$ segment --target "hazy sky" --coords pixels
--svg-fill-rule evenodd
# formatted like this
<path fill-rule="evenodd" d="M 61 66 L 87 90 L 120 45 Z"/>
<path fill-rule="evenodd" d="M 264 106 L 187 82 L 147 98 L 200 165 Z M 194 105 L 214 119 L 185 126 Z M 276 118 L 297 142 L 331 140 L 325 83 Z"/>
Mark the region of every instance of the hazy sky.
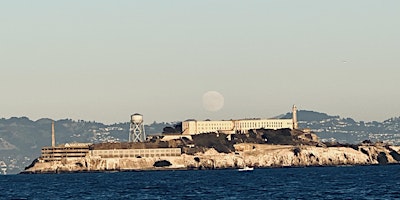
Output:
<path fill-rule="evenodd" d="M 379 121 L 400 115 L 400 0 L 345 0 L 327 1 L 313 0 L 237 1 L 233 0 L 169 1 L 88 1 L 22 1 L 0 1 L 0 117 L 27 116 L 34 120 L 41 118 L 94 120 L 105 123 L 124 122 L 129 120 L 131 114 L 138 112 L 144 115 L 145 124 L 155 121 L 178 121 L 190 118 L 199 119 L 224 119 L 252 117 L 268 118 L 290 111 L 292 104 L 296 104 L 300 110 L 312 110 L 368 121 Z M 202 96 L 208 91 L 218 91 L 224 96 L 225 104 L 221 110 L 214 112 L 203 109 Z"/>

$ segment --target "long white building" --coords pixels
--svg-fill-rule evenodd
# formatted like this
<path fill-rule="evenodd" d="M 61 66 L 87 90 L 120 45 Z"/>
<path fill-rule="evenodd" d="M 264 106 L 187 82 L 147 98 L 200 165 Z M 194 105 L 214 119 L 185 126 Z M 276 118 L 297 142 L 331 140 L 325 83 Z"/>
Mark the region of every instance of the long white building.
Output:
<path fill-rule="evenodd" d="M 187 135 L 192 135 L 204 133 L 212 133 L 210 132 L 231 134 L 240 133 L 246 133 L 252 129 L 260 129 L 262 128 L 267 129 L 271 129 L 275 130 L 288 128 L 289 129 L 297 129 L 297 110 L 296 106 L 293 106 L 293 115 L 292 119 L 251 119 L 233 120 L 211 121 L 207 120 L 205 121 L 189 120 L 182 122 L 182 134 Z"/>

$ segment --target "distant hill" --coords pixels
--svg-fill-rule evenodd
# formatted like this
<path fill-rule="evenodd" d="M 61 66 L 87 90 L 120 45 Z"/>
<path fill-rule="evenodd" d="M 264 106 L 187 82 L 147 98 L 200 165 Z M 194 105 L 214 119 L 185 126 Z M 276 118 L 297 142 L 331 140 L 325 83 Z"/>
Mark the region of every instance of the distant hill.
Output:
<path fill-rule="evenodd" d="M 331 116 L 325 113 L 315 112 L 316 111 L 299 110 L 297 113 L 298 117 L 298 121 L 321 121 L 329 119 L 338 118 L 340 117 L 338 116 Z M 290 112 L 282 116 L 279 117 L 283 119 L 288 119 L 292 118 L 292 113 Z"/>

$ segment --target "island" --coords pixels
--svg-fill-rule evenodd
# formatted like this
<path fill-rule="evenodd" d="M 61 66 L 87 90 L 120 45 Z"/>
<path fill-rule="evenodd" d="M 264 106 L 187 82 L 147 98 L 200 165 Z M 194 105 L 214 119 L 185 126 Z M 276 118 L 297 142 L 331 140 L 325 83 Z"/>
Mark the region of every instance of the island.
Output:
<path fill-rule="evenodd" d="M 399 147 L 377 142 L 366 140 L 359 144 L 342 144 L 335 142 L 321 142 L 315 133 L 308 129 L 299 129 L 297 119 L 297 109 L 295 104 L 292 109 L 292 119 L 260 119 L 256 118 L 248 119 L 212 121 L 211 120 L 199 121 L 191 119 L 177 124 L 173 127 L 165 127 L 162 135 L 146 137 L 143 122 L 143 116 L 137 113 L 132 115 L 128 142 L 113 142 L 93 144 L 89 143 L 69 143 L 55 146 L 55 138 L 54 123 L 52 123 L 52 147 L 42 147 L 41 156 L 33 161 L 22 173 L 26 174 L 37 173 L 105 172 L 112 171 L 165 170 L 233 169 L 249 167 L 254 168 L 283 167 L 332 166 L 389 164 L 397 164 L 400 160 Z"/>
<path fill-rule="evenodd" d="M 86 172 L 128 171 L 151 170 L 193 170 L 216 169 L 235 169 L 247 166 L 258 168 L 281 167 L 335 166 L 362 165 L 395 164 L 400 162 L 399 147 L 377 142 L 373 143 L 367 140 L 359 144 L 321 143 L 315 134 L 303 130 L 277 129 L 279 130 L 257 129 L 244 134 L 238 134 L 232 135 L 220 133 L 207 133 L 188 136 L 170 134 L 163 137 L 154 137 L 145 142 L 101 143 L 97 144 L 75 143 L 59 145 L 55 147 L 42 147 L 42 155 L 37 159 L 21 173 L 25 174 L 38 173 L 63 173 Z"/>

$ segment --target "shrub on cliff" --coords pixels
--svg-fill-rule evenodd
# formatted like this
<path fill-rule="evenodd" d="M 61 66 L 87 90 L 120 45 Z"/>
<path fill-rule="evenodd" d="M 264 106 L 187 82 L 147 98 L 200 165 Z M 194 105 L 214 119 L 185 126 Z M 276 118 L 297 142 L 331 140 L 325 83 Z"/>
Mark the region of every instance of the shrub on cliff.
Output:
<path fill-rule="evenodd" d="M 263 129 L 257 130 L 261 135 L 262 139 L 266 140 L 266 143 L 269 144 L 280 144 L 291 145 L 295 144 L 293 140 L 292 134 L 290 129 L 271 130 Z"/>
<path fill-rule="evenodd" d="M 227 136 L 226 134 L 222 134 L 210 133 L 206 133 L 204 134 L 200 134 L 191 136 L 196 147 L 214 148 L 216 150 L 221 153 L 229 153 L 234 151 L 233 141 L 228 141 Z"/>
<path fill-rule="evenodd" d="M 297 156 L 300 154 L 301 150 L 299 147 L 295 147 L 292 151 L 293 151 L 294 155 Z"/>
<path fill-rule="evenodd" d="M 393 150 L 392 151 L 391 149 L 390 154 L 393 158 L 394 159 L 399 162 L 400 160 L 400 154 L 397 152 Z"/>
<path fill-rule="evenodd" d="M 25 171 L 26 170 L 33 167 L 37 162 L 39 162 L 38 158 L 34 159 L 33 161 L 29 166 L 25 167 Z"/>
<path fill-rule="evenodd" d="M 233 136 L 235 143 L 249 143 L 264 144 L 265 142 L 265 141 L 262 137 L 262 132 L 258 132 L 261 130 L 249 130 L 249 133 L 245 134 L 242 134 L 238 133 Z"/>
<path fill-rule="evenodd" d="M 380 152 L 377 157 L 378 163 L 381 165 L 386 165 L 388 163 L 388 159 L 386 155 L 386 153 L 382 152 Z"/>
<path fill-rule="evenodd" d="M 366 155 L 369 156 L 369 155 L 368 151 L 363 148 L 360 148 L 360 151 Z"/>
<path fill-rule="evenodd" d="M 182 123 L 178 123 L 176 124 L 172 127 L 170 126 L 164 127 L 162 133 L 165 134 L 178 134 L 182 133 Z"/>
<path fill-rule="evenodd" d="M 165 127 L 164 129 L 163 127 L 163 132 L 161 133 L 166 134 L 178 134 L 178 130 L 177 132 L 173 127 Z"/>
<path fill-rule="evenodd" d="M 346 143 L 344 144 L 336 142 L 325 142 L 327 143 L 323 143 L 328 147 L 344 147 L 351 148 L 358 151 L 359 149 L 359 145 L 355 144 L 350 144 Z"/>

